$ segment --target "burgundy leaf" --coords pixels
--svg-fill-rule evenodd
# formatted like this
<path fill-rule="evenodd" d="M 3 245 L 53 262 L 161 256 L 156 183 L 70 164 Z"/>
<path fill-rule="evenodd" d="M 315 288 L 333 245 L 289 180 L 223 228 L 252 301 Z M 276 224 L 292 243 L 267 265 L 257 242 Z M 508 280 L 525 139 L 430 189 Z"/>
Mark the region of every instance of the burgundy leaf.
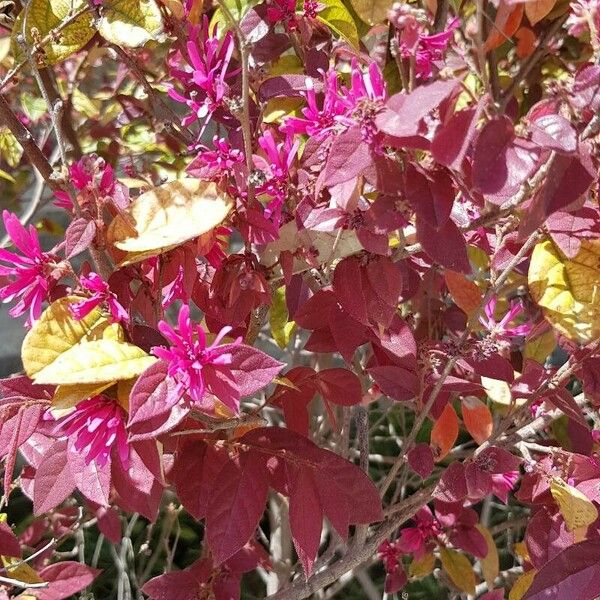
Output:
<path fill-rule="evenodd" d="M 435 261 L 443 266 L 456 271 L 467 274 L 471 274 L 471 268 L 468 257 L 464 238 L 460 231 L 452 220 L 448 220 L 443 227 L 436 229 L 424 220 L 417 218 L 417 239 L 422 245 L 425 252 Z"/>
<path fill-rule="evenodd" d="M 33 492 L 34 514 L 39 515 L 53 509 L 65 500 L 73 491 L 75 487 L 75 483 L 70 466 L 70 458 L 68 454 L 68 445 L 66 440 L 59 440 L 53 444 L 40 462 L 35 475 Z"/>
<path fill-rule="evenodd" d="M 80 563 L 69 561 L 63 561 L 45 567 L 39 571 L 39 576 L 45 581 L 49 582 L 48 587 L 36 590 L 31 592 L 39 600 L 65 600 L 89 586 L 101 571 Z"/>
<path fill-rule="evenodd" d="M 240 455 L 238 461 L 230 460 L 216 477 L 208 507 L 206 519 L 207 539 L 216 563 L 220 564 L 244 547 L 254 532 L 264 511 L 269 486 L 264 455 L 259 453 L 250 452 Z"/>
<path fill-rule="evenodd" d="M 312 470 L 305 468 L 294 469 L 293 482 L 291 489 L 289 503 L 289 521 L 295 547 L 307 577 L 311 574 L 313 564 L 319 549 L 322 525 L 323 513 Z"/>
<path fill-rule="evenodd" d="M 377 115 L 376 124 L 380 131 L 389 135 L 399 138 L 416 136 L 419 131 L 420 121 L 437 107 L 457 89 L 459 82 L 455 79 L 445 81 L 437 81 L 417 87 L 414 91 L 408 94 L 402 92 L 394 95 L 387 101 L 386 108 Z"/>
<path fill-rule="evenodd" d="M 220 347 L 226 349 L 232 355 L 232 362 L 229 367 L 233 373 L 235 384 L 238 389 L 241 397 L 250 396 L 270 384 L 285 365 L 263 352 L 247 345 L 229 345 L 225 344 Z"/>
<path fill-rule="evenodd" d="M 184 570 L 171 572 L 155 577 L 147 582 L 141 590 L 152 600 L 197 600 L 203 587 L 206 589 L 206 586 L 202 585 L 208 581 L 212 573 L 212 563 L 210 559 L 201 559 Z"/>
<path fill-rule="evenodd" d="M 121 522 L 118 511 L 113 507 L 109 508 L 99 507 L 96 512 L 98 528 L 103 535 L 109 540 L 115 544 L 121 543 L 122 535 L 122 529 Z"/>
<path fill-rule="evenodd" d="M 573 545 L 567 548 L 544 565 L 535 576 L 532 584 L 524 596 L 524 600 L 562 600 L 569 598 L 580 600 L 593 600 L 600 595 L 600 566 L 598 559 L 600 552 L 600 539 L 589 539 Z"/>
<path fill-rule="evenodd" d="M 4 556 L 15 557 L 21 557 L 21 549 L 19 541 L 10 527 L 7 522 L 0 522 L 0 554 Z"/>
<path fill-rule="evenodd" d="M 410 466 L 414 471 L 424 479 L 428 477 L 433 472 L 434 466 L 434 460 L 433 453 L 429 445 L 425 443 L 418 443 L 407 453 L 407 459 Z"/>
<path fill-rule="evenodd" d="M 443 473 L 437 486 L 433 494 L 433 497 L 444 502 L 455 502 L 462 501 L 468 494 L 464 466 L 458 462 L 452 462 Z"/>
<path fill-rule="evenodd" d="M 65 254 L 67 259 L 70 259 L 85 251 L 90 246 L 94 239 L 96 232 L 96 223 L 85 218 L 76 218 L 70 223 L 65 232 Z"/>
<path fill-rule="evenodd" d="M 477 122 L 481 111 L 482 103 L 479 103 L 477 109 L 471 108 L 463 110 L 453 114 L 447 122 L 439 127 L 432 141 L 431 150 L 434 158 L 440 163 L 456 171 L 461 171 L 463 161 L 472 142 Z"/>
<path fill-rule="evenodd" d="M 531 124 L 532 134 L 532 141 L 536 143 L 543 148 L 554 150 L 560 153 L 569 154 L 576 152 L 577 148 L 577 136 L 575 130 L 569 121 L 563 116 L 556 114 L 543 115 Z"/>
<path fill-rule="evenodd" d="M 325 400 L 337 405 L 350 406 L 360 403 L 362 396 L 362 388 L 360 380 L 353 372 L 346 369 L 338 368 L 334 368 L 321 371 L 317 373 L 314 381 L 317 388 Z"/>
<path fill-rule="evenodd" d="M 398 401 L 408 401 L 414 397 L 418 388 L 418 377 L 414 372 L 410 371 L 403 367 L 394 365 L 384 365 L 369 368 L 368 373 L 374 380 L 384 394 Z"/>

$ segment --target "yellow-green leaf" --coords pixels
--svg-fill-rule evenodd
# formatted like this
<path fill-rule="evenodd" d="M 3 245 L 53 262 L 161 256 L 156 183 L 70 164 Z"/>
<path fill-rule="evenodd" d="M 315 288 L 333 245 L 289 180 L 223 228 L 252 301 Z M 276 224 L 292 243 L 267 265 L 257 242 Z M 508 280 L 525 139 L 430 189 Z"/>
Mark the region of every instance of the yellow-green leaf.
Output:
<path fill-rule="evenodd" d="M 211 230 L 220 224 L 227 216 L 233 205 L 232 198 L 218 190 L 214 183 L 193 179 L 184 179 L 162 185 L 142 194 L 131 203 L 126 212 L 117 216 L 109 227 L 108 238 L 118 249 L 130 253 L 143 253 L 143 258 L 163 252 Z M 135 262 L 135 256 L 128 262 Z"/>
<path fill-rule="evenodd" d="M 488 551 L 485 557 L 479 559 L 483 576 L 490 590 L 493 586 L 493 583 L 499 573 L 499 556 L 495 542 L 488 528 L 481 524 L 477 524 L 476 527 L 486 540 Z"/>
<path fill-rule="evenodd" d="M 273 338 L 280 348 L 285 349 L 289 342 L 292 333 L 295 327 L 295 322 L 289 321 L 289 317 L 285 297 L 285 285 L 274 291 L 272 301 L 270 312 L 270 324 Z"/>
<path fill-rule="evenodd" d="M 86 0 L 31 0 L 23 11 L 18 16 L 13 26 L 12 41 L 12 50 L 17 62 L 26 59 L 24 49 L 17 41 L 17 36 L 24 33 L 28 49 L 38 40 L 44 38 L 47 34 L 56 29 L 67 19 L 87 5 Z M 93 23 L 92 11 L 88 11 L 78 17 L 43 47 L 40 55 L 46 64 L 54 64 L 66 59 L 86 45 L 96 32 Z"/>
<path fill-rule="evenodd" d="M 359 44 L 359 39 L 358 30 L 353 18 L 348 10 L 340 0 L 326 0 L 322 3 L 325 4 L 325 8 L 318 13 L 317 18 L 327 25 L 333 31 L 348 41 L 349 43 L 358 48 Z"/>
<path fill-rule="evenodd" d="M 418 560 L 413 560 L 409 567 L 409 577 L 416 579 L 421 579 L 429 575 L 434 569 L 436 560 L 433 553 L 427 553 Z"/>
<path fill-rule="evenodd" d="M 31 377 L 52 363 L 62 354 L 83 341 L 87 341 L 101 338 L 105 329 L 110 325 L 103 316 L 100 310 L 96 308 L 80 321 L 74 319 L 69 310 L 69 304 L 83 299 L 73 296 L 69 296 L 60 299 L 51 304 L 34 324 L 32 328 L 25 337 L 22 347 L 22 361 L 26 374 Z"/>
<path fill-rule="evenodd" d="M 45 100 L 41 97 L 32 95 L 28 92 L 24 92 L 21 96 L 20 100 L 24 111 L 28 118 L 34 121 L 36 121 L 46 114 L 48 110 Z"/>
<path fill-rule="evenodd" d="M 441 548 L 440 555 L 443 568 L 449 576 L 454 585 L 460 590 L 469 594 L 475 595 L 476 582 L 475 577 L 471 563 L 465 555 L 455 550 L 445 548 Z"/>
<path fill-rule="evenodd" d="M 43 583 L 44 581 L 30 565 L 22 562 L 21 558 L 1 556 L 2 563 L 6 569 L 6 573 L 9 578 L 28 584 L 32 584 Z M 12 567 L 10 566 L 14 564 L 17 566 Z"/>
<path fill-rule="evenodd" d="M 509 600 L 521 600 L 524 596 L 531 585 L 537 571 L 535 570 L 530 570 L 520 576 L 514 583 L 509 593 Z"/>
<path fill-rule="evenodd" d="M 34 382 L 42 384 L 67 385 L 80 384 L 91 384 L 117 381 L 130 379 L 140 374 L 153 364 L 158 359 L 147 354 L 137 346 L 127 343 L 102 339 L 85 343 L 73 348 L 62 354 L 52 363 L 35 375 Z"/>
<path fill-rule="evenodd" d="M 164 36 L 164 31 L 161 11 L 155 0 L 104 0 L 102 15 L 99 26 L 99 33 L 108 41 L 118 45 L 130 47 L 141 47 L 151 40 L 161 41 Z"/>
<path fill-rule="evenodd" d="M 523 353 L 523 358 L 534 360 L 540 364 L 544 364 L 557 345 L 556 336 L 552 330 L 549 330 L 526 343 Z"/>
<path fill-rule="evenodd" d="M 14 135 L 6 128 L 2 128 L 0 131 L 0 154 L 9 166 L 14 168 L 19 165 L 23 152 L 22 146 L 19 143 Z"/>
<path fill-rule="evenodd" d="M 529 287 L 532 297 L 542 309 L 547 320 L 561 333 L 575 341 L 585 344 L 600 336 L 600 240 L 584 240 L 576 257 L 568 258 L 549 239 L 535 246 L 531 259 L 528 276 Z"/>
<path fill-rule="evenodd" d="M 567 530 L 570 532 L 589 527 L 598 517 L 598 511 L 595 505 L 580 491 L 576 488 L 568 484 L 559 478 L 553 477 L 550 484 L 550 490 L 553 498 L 557 504 L 561 514 L 564 518 Z"/>
<path fill-rule="evenodd" d="M 380 23 L 387 19 L 388 12 L 394 2 L 391 0 L 350 0 L 351 5 L 359 17 L 366 23 L 372 25 Z"/>

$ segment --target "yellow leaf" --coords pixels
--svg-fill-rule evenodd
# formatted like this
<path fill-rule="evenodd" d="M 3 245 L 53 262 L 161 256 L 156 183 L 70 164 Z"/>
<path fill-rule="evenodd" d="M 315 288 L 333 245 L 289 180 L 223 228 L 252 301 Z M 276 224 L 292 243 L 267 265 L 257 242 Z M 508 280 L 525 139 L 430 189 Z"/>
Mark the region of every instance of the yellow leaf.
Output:
<path fill-rule="evenodd" d="M 72 348 L 60 355 L 57 359 L 34 376 L 34 382 L 41 384 L 66 385 L 103 383 L 130 379 L 140 374 L 155 362 L 156 358 L 148 355 L 141 349 L 134 345 L 118 341 L 101 339 L 85 343 Z"/>
<path fill-rule="evenodd" d="M 556 336 L 552 330 L 550 330 L 527 342 L 524 349 L 523 356 L 526 359 L 534 360 L 540 364 L 544 364 L 557 345 Z"/>
<path fill-rule="evenodd" d="M 162 41 L 164 34 L 161 10 L 155 0 L 104 0 L 102 15 L 99 26 L 99 33 L 108 41 L 118 45 L 130 47 L 141 47 L 151 40 Z"/>
<path fill-rule="evenodd" d="M 373 25 L 380 23 L 386 19 L 389 10 L 393 4 L 392 0 L 349 0 L 352 6 L 359 17 L 366 23 Z"/>
<path fill-rule="evenodd" d="M 68 308 L 69 304 L 83 299 L 73 296 L 69 296 L 60 299 L 51 304 L 34 324 L 24 339 L 21 352 L 23 365 L 27 376 L 32 377 L 38 372 L 52 363 L 62 354 L 81 342 L 101 338 L 105 329 L 110 325 L 97 307 L 84 318 L 78 321 L 74 319 Z"/>
<path fill-rule="evenodd" d="M 125 410 L 129 411 L 129 399 L 131 391 L 133 387 L 137 380 L 137 378 L 133 378 L 131 379 L 118 381 L 117 386 L 117 398 L 118 402 Z"/>
<path fill-rule="evenodd" d="M 33 568 L 26 563 L 22 563 L 20 558 L 1 556 L 2 563 L 6 569 L 6 573 L 9 578 L 17 580 L 26 584 L 31 584 L 42 583 L 44 582 Z M 10 564 L 21 563 L 11 568 Z"/>
<path fill-rule="evenodd" d="M 523 561 L 531 562 L 527 546 L 524 541 L 520 541 L 522 542 L 517 542 L 513 544 L 513 549 L 515 554 Z"/>
<path fill-rule="evenodd" d="M 80 402 L 88 398 L 93 397 L 101 393 L 114 383 L 110 382 L 111 383 L 94 384 L 58 385 L 51 402 L 51 406 L 52 414 L 57 418 L 67 413 Z"/>
<path fill-rule="evenodd" d="M 324 0 L 325 8 L 318 13 L 317 18 L 328 26 L 333 32 L 338 34 L 355 47 L 358 48 L 360 42 L 357 27 L 352 16 L 348 10 L 340 0 Z"/>
<path fill-rule="evenodd" d="M 557 477 L 553 477 L 550 484 L 550 490 L 553 498 L 558 505 L 560 511 L 565 521 L 566 527 L 568 531 L 572 532 L 579 529 L 586 528 L 598 518 L 598 511 L 595 505 L 580 491 Z"/>
<path fill-rule="evenodd" d="M 20 144 L 14 135 L 6 128 L 2 128 L 0 131 L 0 154 L 2 157 L 10 167 L 17 167 L 21 159 L 23 152 L 23 150 Z"/>
<path fill-rule="evenodd" d="M 409 577 L 417 579 L 421 579 L 429 575 L 433 571 L 435 564 L 436 559 L 433 553 L 427 553 L 418 560 L 413 560 L 409 567 Z"/>
<path fill-rule="evenodd" d="M 445 548 L 441 548 L 440 553 L 442 565 L 444 569 L 457 589 L 472 595 L 475 594 L 476 583 L 475 576 L 472 565 L 465 555 L 455 550 Z"/>
<path fill-rule="evenodd" d="M 285 297 L 285 285 L 274 291 L 272 298 L 272 302 L 270 312 L 270 325 L 273 338 L 277 344 L 281 349 L 285 349 L 289 342 L 292 333 L 296 325 L 292 320 L 290 323 Z"/>
<path fill-rule="evenodd" d="M 556 0 L 531 0 L 525 3 L 525 13 L 531 25 L 534 25 L 540 21 L 550 13 L 556 4 Z"/>
<path fill-rule="evenodd" d="M 476 527 L 486 540 L 488 551 L 485 557 L 479 559 L 483 576 L 490 590 L 493 586 L 493 583 L 499 573 L 499 556 L 495 542 L 488 528 L 481 524 L 477 524 Z"/>
<path fill-rule="evenodd" d="M 263 112 L 263 121 L 266 123 L 275 123 L 280 122 L 283 118 L 293 114 L 303 105 L 303 100 L 299 98 L 285 98 L 277 97 L 268 101 Z"/>
<path fill-rule="evenodd" d="M 125 214 L 117 215 L 109 227 L 108 238 L 118 249 L 125 252 L 143 254 L 143 258 L 163 252 L 211 230 L 220 224 L 227 216 L 233 205 L 232 199 L 227 195 L 219 191 L 214 183 L 193 179 L 184 179 L 160 186 L 142 194 L 131 203 Z"/>
<path fill-rule="evenodd" d="M 580 251 L 570 260 L 549 239 L 535 246 L 531 259 L 528 276 L 529 287 L 532 297 L 542 309 L 547 320 L 560 332 L 573 340 L 584 344 L 600 337 L 600 240 L 582 240 Z"/>
<path fill-rule="evenodd" d="M 36 40 L 43 38 L 74 13 L 79 11 L 87 4 L 86 0 L 31 0 L 18 16 L 13 26 L 11 43 L 14 56 L 17 61 L 23 61 L 26 57 L 22 47 L 17 41 L 17 36 L 24 33 L 26 42 L 28 47 L 32 46 Z M 95 35 L 96 31 L 93 25 L 93 16 L 91 11 L 84 13 L 63 29 L 45 46 L 40 54 L 45 64 L 54 64 L 67 58 L 82 48 Z M 23 33 L 23 26 L 24 20 L 27 25 Z"/>
<path fill-rule="evenodd" d="M 536 574 L 536 570 L 530 570 L 523 574 L 516 580 L 511 589 L 509 593 L 509 600 L 521 600 L 531 585 Z"/>

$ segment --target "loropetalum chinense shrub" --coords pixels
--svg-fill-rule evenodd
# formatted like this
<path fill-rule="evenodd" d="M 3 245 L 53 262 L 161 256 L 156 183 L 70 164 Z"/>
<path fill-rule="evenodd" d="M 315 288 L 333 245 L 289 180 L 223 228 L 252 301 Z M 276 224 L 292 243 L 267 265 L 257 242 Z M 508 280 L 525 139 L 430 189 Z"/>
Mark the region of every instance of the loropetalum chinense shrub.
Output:
<path fill-rule="evenodd" d="M 0 184 L 5 234 L 0 251 L 0 298 L 25 329 L 21 371 L 0 381 L 0 451 L 4 471 L 0 518 L 0 599 L 103 598 L 169 600 L 260 598 L 479 598 L 483 600 L 592 600 L 600 595 L 600 212 L 598 201 L 600 110 L 600 3 L 596 0 L 426 0 L 393 4 L 382 0 L 17 0 L 1 3 Z"/>

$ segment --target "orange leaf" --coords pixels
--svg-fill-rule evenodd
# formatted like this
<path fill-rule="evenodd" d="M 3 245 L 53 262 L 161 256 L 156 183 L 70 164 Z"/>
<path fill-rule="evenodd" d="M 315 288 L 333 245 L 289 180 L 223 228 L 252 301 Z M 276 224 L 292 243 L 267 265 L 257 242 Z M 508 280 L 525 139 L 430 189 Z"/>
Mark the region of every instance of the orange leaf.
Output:
<path fill-rule="evenodd" d="M 516 32 L 515 36 L 518 40 L 516 48 L 517 56 L 521 59 L 526 58 L 532 54 L 536 45 L 536 36 L 534 32 L 527 27 L 522 27 Z"/>
<path fill-rule="evenodd" d="M 462 274 L 448 269 L 445 269 L 445 281 L 451 296 L 454 301 L 459 308 L 469 315 L 479 307 L 481 300 L 481 292 L 477 285 Z"/>
<path fill-rule="evenodd" d="M 437 460 L 441 460 L 447 455 L 454 445 L 458 436 L 459 429 L 457 416 L 453 406 L 449 403 L 435 423 L 431 432 L 431 444 L 437 451 Z"/>
<path fill-rule="evenodd" d="M 492 31 L 491 31 L 485 44 L 485 51 L 487 52 L 500 46 L 512 37 L 518 29 L 523 17 L 524 11 L 524 7 L 521 3 L 514 6 L 510 6 L 505 2 L 501 2 L 497 11 Z"/>
<path fill-rule="evenodd" d="M 493 421 L 491 413 L 487 405 L 478 398 L 474 396 L 467 396 L 462 401 L 462 416 L 465 427 L 477 444 L 481 444 L 488 439 L 492 432 L 493 426 Z"/>
<path fill-rule="evenodd" d="M 529 21 L 532 26 L 540 21 L 550 13 L 556 4 L 556 0 L 531 0 L 525 4 L 525 13 Z"/>

